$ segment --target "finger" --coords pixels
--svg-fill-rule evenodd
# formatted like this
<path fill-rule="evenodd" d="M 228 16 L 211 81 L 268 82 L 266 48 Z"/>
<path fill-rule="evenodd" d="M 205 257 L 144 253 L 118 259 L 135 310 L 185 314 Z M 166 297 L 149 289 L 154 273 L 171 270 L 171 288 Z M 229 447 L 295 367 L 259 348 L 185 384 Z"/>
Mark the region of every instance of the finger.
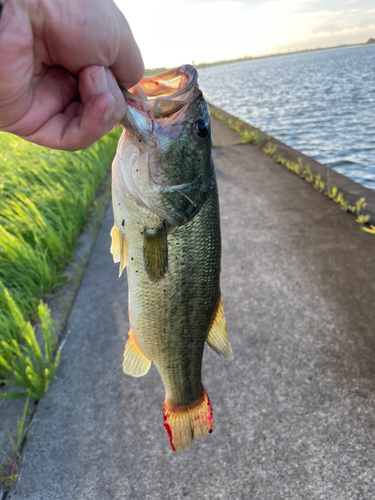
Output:
<path fill-rule="evenodd" d="M 64 67 L 74 74 L 79 74 L 82 68 L 96 64 L 112 69 L 116 79 L 120 81 L 122 86 L 129 87 L 133 86 L 142 78 L 144 71 L 143 61 L 138 47 L 128 23 L 113 0 L 79 0 L 77 9 L 73 9 L 74 16 L 72 18 L 72 9 L 66 8 L 66 2 L 41 2 L 48 5 L 48 18 L 52 18 L 55 22 L 44 25 L 43 35 L 48 48 L 50 59 L 55 64 Z"/>
<path fill-rule="evenodd" d="M 82 112 L 82 103 L 77 102 L 73 102 L 68 105 L 69 106 L 65 109 L 64 114 L 67 116 L 71 118 L 73 118 L 77 116 L 81 116 Z"/>
<path fill-rule="evenodd" d="M 98 65 L 92 65 L 83 68 L 79 75 L 79 92 L 82 102 L 85 103 L 95 95 L 104 92 L 109 92 L 118 100 L 121 107 L 120 113 L 122 111 L 124 116 L 125 112 L 125 102 L 123 96 L 115 78 L 110 70 Z"/>
<path fill-rule="evenodd" d="M 124 117 L 126 110 L 126 106 L 124 98 L 116 79 L 110 70 L 102 67 L 93 65 L 85 68 L 81 71 L 79 79 L 79 90 L 82 102 L 85 105 L 93 96 L 102 92 L 108 92 L 114 97 L 114 123 L 120 122 Z"/>
<path fill-rule="evenodd" d="M 20 136 L 28 136 L 32 134 L 42 127 L 51 117 L 64 110 L 76 95 L 78 90 L 77 81 L 68 74 L 65 70 L 57 68 L 51 68 L 45 72 L 41 79 L 34 89 L 29 89 L 33 95 L 30 107 L 21 119 L 2 129 Z"/>
<path fill-rule="evenodd" d="M 113 128 L 123 117 L 125 113 L 125 104 L 124 99 L 113 76 L 110 71 L 103 68 L 91 67 L 83 70 L 80 76 L 79 87 L 81 91 L 82 105 L 76 107 L 71 104 L 64 113 L 59 113 L 54 116 L 37 131 L 24 139 L 55 149 L 74 150 L 87 148 Z M 115 84 L 116 88 L 111 91 Z M 72 117 L 73 113 L 77 115 Z"/>
<path fill-rule="evenodd" d="M 119 48 L 116 59 L 110 67 L 110 68 L 118 82 L 123 88 L 128 89 L 135 85 L 140 81 L 144 74 L 144 65 L 140 50 L 135 40 L 129 25 L 122 13 L 118 9 L 118 17 L 120 25 L 119 34 Z"/>
<path fill-rule="evenodd" d="M 30 135 L 21 137 L 24 139 L 34 143 L 54 149 L 58 149 L 72 151 L 87 148 L 104 135 L 112 128 L 112 114 L 114 114 L 114 99 L 110 94 L 102 93 L 90 99 L 82 109 L 82 115 L 72 117 L 64 113 L 58 113 L 51 118 L 38 130 L 34 133 Z"/>

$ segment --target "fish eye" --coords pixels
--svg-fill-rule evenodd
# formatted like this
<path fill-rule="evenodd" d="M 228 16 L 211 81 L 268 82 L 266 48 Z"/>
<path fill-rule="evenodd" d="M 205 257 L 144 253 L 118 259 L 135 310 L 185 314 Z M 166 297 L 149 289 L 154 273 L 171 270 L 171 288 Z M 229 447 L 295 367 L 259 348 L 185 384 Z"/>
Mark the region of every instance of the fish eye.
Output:
<path fill-rule="evenodd" d="M 209 133 L 209 129 L 210 129 L 208 121 L 204 119 L 199 119 L 195 124 L 194 129 L 197 136 L 203 139 L 207 137 Z"/>

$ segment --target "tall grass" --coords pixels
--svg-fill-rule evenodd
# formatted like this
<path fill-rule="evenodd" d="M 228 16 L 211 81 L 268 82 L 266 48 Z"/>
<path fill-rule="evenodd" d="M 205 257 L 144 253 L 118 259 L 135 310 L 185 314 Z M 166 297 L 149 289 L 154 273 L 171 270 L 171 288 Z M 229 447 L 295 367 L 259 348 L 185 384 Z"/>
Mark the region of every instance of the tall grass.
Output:
<path fill-rule="evenodd" d="M 0 355 L 7 366 L 0 363 L 0 381 L 9 378 L 9 365 L 17 357 L 14 343 L 26 346 L 30 335 L 28 321 L 36 319 L 38 305 L 42 295 L 59 283 L 59 276 L 65 264 L 72 254 L 80 230 L 83 226 L 89 206 L 93 199 L 99 185 L 104 178 L 114 155 L 120 131 L 116 129 L 87 150 L 71 153 L 52 150 L 27 143 L 9 134 L 0 133 Z M 21 321 L 17 315 L 23 316 Z"/>

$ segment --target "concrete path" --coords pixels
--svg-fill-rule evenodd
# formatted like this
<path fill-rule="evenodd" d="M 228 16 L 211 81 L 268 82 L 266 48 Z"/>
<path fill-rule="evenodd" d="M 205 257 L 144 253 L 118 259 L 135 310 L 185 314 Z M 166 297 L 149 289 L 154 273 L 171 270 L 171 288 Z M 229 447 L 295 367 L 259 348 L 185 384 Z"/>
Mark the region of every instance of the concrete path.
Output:
<path fill-rule="evenodd" d="M 354 217 L 342 212 L 338 206 L 251 145 L 225 146 L 214 149 L 220 193 L 223 244 L 222 291 L 228 326 L 235 358 L 233 362 L 223 360 L 207 348 L 204 359 L 204 381 L 214 410 L 214 432 L 181 454 L 172 453 L 163 424 L 162 407 L 165 393 L 154 366 L 146 377 L 134 379 L 122 374 L 122 354 L 128 331 L 126 278 L 117 279 L 118 266 L 113 264 L 109 250 L 112 215 L 109 209 L 70 316 L 68 328 L 71 333 L 63 350 L 61 365 L 48 393 L 41 399 L 26 443 L 20 481 L 8 498 L 20 500 L 231 499 L 315 499 L 370 500 L 375 498 L 375 283 L 375 236 L 361 232 Z M 229 132 L 222 123 L 215 121 L 214 135 L 226 138 Z"/>

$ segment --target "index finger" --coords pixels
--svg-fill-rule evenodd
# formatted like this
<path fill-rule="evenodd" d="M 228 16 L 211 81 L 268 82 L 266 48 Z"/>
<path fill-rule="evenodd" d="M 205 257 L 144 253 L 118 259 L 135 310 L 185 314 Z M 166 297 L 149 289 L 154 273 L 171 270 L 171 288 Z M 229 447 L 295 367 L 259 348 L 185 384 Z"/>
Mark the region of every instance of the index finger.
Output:
<path fill-rule="evenodd" d="M 120 86 L 128 89 L 135 85 L 140 81 L 144 74 L 144 65 L 140 50 L 135 40 L 130 27 L 127 21 L 119 10 L 120 19 L 119 34 L 119 48 L 117 56 L 110 68 L 117 80 Z"/>

